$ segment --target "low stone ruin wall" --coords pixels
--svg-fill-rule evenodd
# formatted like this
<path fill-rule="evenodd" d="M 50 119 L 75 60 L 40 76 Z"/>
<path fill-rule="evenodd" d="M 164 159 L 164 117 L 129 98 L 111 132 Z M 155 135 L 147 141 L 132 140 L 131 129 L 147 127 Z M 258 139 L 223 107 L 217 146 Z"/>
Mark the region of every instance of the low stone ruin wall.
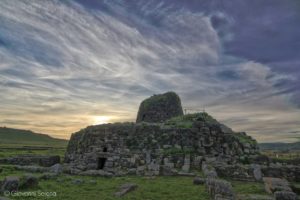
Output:
<path fill-rule="evenodd" d="M 280 165 L 272 164 L 268 166 L 264 165 L 253 164 L 249 165 L 243 165 L 239 164 L 231 165 L 221 164 L 223 165 L 214 165 L 215 168 L 219 176 L 224 177 L 229 177 L 235 180 L 248 181 L 261 181 L 263 177 L 267 177 L 284 178 L 292 182 L 299 182 L 300 180 L 300 166 L 288 165 Z"/>
<path fill-rule="evenodd" d="M 236 198 L 236 196 L 233 190 L 231 183 L 227 181 L 219 179 L 218 176 L 218 175 L 214 167 L 205 163 L 203 163 L 202 166 L 202 170 L 204 175 L 206 179 L 205 184 L 208 191 L 210 195 L 211 199 L 218 200 L 235 200 Z"/>
<path fill-rule="evenodd" d="M 202 161 L 213 160 L 220 160 L 226 163 L 231 163 L 237 161 L 241 156 L 243 157 L 257 154 L 258 150 L 255 142 L 249 138 L 249 143 L 242 142 L 238 139 L 241 135 L 227 132 L 223 130 L 220 125 L 213 124 L 209 124 L 199 121 L 194 123 L 192 128 L 175 128 L 165 124 L 139 124 L 129 123 L 109 124 L 89 127 L 77 133 L 72 135 L 65 157 L 65 162 L 70 164 L 80 170 L 97 170 L 101 169 L 106 170 L 128 171 L 139 174 L 153 169 L 157 174 L 160 167 L 175 169 L 186 172 L 193 168 L 200 169 Z"/>
<path fill-rule="evenodd" d="M 300 180 L 300 166 L 290 165 L 282 165 L 272 164 L 269 166 L 262 166 L 262 174 L 263 172 L 264 176 L 269 177 L 284 178 L 292 182 L 299 182 Z"/>
<path fill-rule="evenodd" d="M 38 165 L 46 167 L 49 167 L 55 164 L 60 163 L 60 156 L 56 155 L 52 156 L 38 155 L 22 155 L 18 156 L 7 158 L 0 159 L 0 164 L 4 164 L 23 165 Z"/>

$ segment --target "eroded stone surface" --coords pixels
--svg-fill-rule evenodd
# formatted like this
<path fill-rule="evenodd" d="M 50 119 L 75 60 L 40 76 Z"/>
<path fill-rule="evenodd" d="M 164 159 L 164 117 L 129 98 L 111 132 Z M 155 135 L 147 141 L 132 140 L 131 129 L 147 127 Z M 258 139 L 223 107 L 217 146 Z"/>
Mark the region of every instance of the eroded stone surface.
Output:
<path fill-rule="evenodd" d="M 138 113 L 136 123 L 142 122 L 163 122 L 170 118 L 178 116 L 183 115 L 183 109 L 182 111 L 181 101 L 179 97 L 176 93 L 172 92 L 168 92 L 164 94 L 154 95 L 149 98 L 144 100 L 140 105 Z"/>
<path fill-rule="evenodd" d="M 246 158 L 253 155 L 257 155 L 258 151 L 258 147 L 256 141 L 244 133 L 236 133 L 204 112 L 185 115 L 169 119 L 161 123 L 123 123 L 107 124 L 88 127 L 72 135 L 70 139 L 65 157 L 65 162 L 69 164 L 68 174 L 79 174 L 83 171 L 96 170 L 103 170 L 114 175 L 127 174 L 131 174 L 151 176 L 160 175 L 190 174 L 191 169 L 201 169 L 202 162 L 211 163 L 235 163 L 242 158 Z M 154 98 L 168 98 L 163 95 Z M 157 105 L 159 108 L 161 105 L 158 100 Z"/>

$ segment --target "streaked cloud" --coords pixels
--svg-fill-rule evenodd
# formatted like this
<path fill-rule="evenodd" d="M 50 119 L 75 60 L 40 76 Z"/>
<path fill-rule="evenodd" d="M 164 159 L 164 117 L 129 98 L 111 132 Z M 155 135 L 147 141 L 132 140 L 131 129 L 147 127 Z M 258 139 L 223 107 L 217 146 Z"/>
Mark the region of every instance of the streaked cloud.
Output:
<path fill-rule="evenodd" d="M 255 59 L 256 49 L 250 49 L 240 41 L 245 33 L 237 31 L 237 27 L 244 27 L 234 13 L 229 12 L 225 9 L 213 9 L 209 7 L 191 8 L 191 4 L 180 6 L 180 2 L 137 1 L 129 3 L 122 1 L 72 1 L 8 0 L 0 3 L 0 93 L 0 125 L 31 129 L 36 131 L 50 134 L 57 137 L 68 138 L 71 133 L 97 121 L 134 121 L 140 101 L 153 94 L 172 90 L 178 92 L 182 99 L 184 106 L 200 109 L 204 108 L 215 117 L 237 130 L 248 132 L 260 141 L 290 141 L 299 135 L 300 112 L 298 107 L 299 92 L 291 86 L 299 82 L 299 69 L 291 68 L 292 73 L 284 72 L 275 58 L 273 62 L 267 62 L 259 56 Z M 250 42 L 254 42 L 256 37 L 261 42 L 259 32 L 253 31 L 255 34 Z M 249 24 L 256 28 L 260 22 L 258 18 Z M 263 53 L 272 61 L 271 53 L 266 49 Z M 280 61 L 281 64 L 288 61 Z"/>

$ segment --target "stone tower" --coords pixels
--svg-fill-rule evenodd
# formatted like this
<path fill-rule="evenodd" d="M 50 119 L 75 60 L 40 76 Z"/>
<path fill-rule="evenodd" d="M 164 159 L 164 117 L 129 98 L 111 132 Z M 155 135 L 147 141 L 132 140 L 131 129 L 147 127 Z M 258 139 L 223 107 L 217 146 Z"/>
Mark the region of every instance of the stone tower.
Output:
<path fill-rule="evenodd" d="M 181 101 L 178 95 L 174 92 L 169 92 L 162 94 L 154 95 L 149 98 L 145 99 L 140 105 L 138 113 L 136 122 L 138 123 L 143 121 L 153 123 L 162 122 L 173 117 L 183 115 L 183 109 L 182 111 Z"/>

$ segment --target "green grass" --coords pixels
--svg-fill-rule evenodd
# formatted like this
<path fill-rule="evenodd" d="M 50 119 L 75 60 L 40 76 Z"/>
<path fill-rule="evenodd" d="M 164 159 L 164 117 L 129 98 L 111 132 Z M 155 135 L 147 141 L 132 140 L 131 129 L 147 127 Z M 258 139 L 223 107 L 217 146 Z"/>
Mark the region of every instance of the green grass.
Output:
<path fill-rule="evenodd" d="M 63 159 L 66 149 L 65 147 L 59 147 L 61 148 L 55 147 L 52 148 L 39 150 L 35 149 L 31 149 L 30 147 L 22 148 L 12 148 L 2 147 L 0 144 L 0 158 L 5 158 L 12 157 L 18 155 L 58 155 L 62 157 Z"/>
<path fill-rule="evenodd" d="M 234 136 L 242 143 L 248 143 L 253 145 L 257 144 L 256 140 L 252 139 L 250 136 L 241 134 L 239 133 L 235 133 Z"/>
<path fill-rule="evenodd" d="M 193 200 L 207 200 L 209 197 L 204 185 L 201 186 L 192 184 L 193 177 L 156 177 L 152 179 L 151 178 L 134 176 L 130 177 L 117 177 L 113 178 L 93 177 L 74 176 L 62 175 L 57 178 L 49 180 L 40 180 L 38 187 L 27 190 L 22 190 L 19 192 L 33 191 L 52 192 L 56 192 L 57 196 L 55 197 L 9 197 L 12 199 L 30 199 L 41 200 L 45 199 L 68 200 L 80 200 L 84 199 L 95 200 L 108 200 L 121 199 L 114 197 L 114 193 L 118 190 L 119 186 L 125 183 L 134 183 L 138 185 L 138 188 L 134 191 L 129 193 L 121 198 L 125 200 L 141 200 L 139 199 L 148 200 L 167 200 L 171 199 L 176 200 L 182 200 L 186 199 Z M 5 168 L 3 173 L 13 175 L 21 175 L 21 173 Z M 71 182 L 75 179 L 80 179 L 84 181 L 83 183 L 76 185 Z M 91 183 L 90 180 L 96 181 L 96 183 Z"/>
<path fill-rule="evenodd" d="M 0 127 L 0 145 L 4 146 L 10 144 L 16 146 L 66 146 L 68 142 L 67 140 L 64 140 L 50 137 L 50 136 L 43 134 L 35 133 L 31 131 L 27 130 L 15 129 L 3 127 Z"/>
<path fill-rule="evenodd" d="M 193 122 L 196 121 L 201 121 L 209 123 L 218 123 L 215 119 L 205 112 L 200 112 L 202 113 L 198 113 L 188 114 L 184 115 L 171 118 L 172 119 L 167 120 L 165 124 L 168 125 L 173 125 L 178 128 L 192 128 Z"/>
<path fill-rule="evenodd" d="M 264 185 L 263 183 L 255 182 L 250 182 L 234 181 L 230 181 L 232 184 L 234 191 L 239 194 L 253 194 L 266 195 L 267 193 L 265 192 Z"/>

